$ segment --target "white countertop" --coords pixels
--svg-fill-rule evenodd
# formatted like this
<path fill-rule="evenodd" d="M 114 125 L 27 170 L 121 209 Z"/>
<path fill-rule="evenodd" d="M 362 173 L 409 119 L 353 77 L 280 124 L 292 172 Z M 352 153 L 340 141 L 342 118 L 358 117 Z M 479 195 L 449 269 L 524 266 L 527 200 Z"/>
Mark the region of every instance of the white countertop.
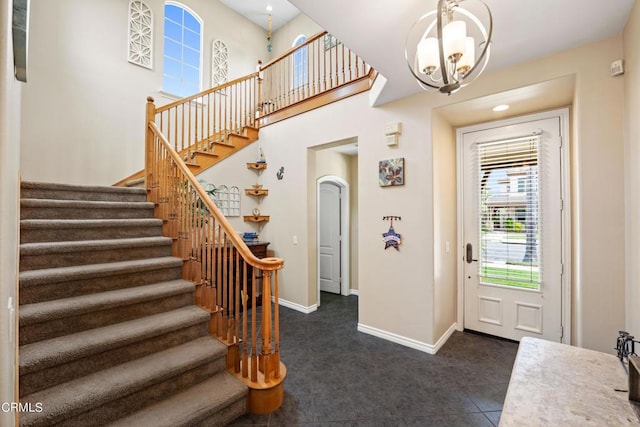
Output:
<path fill-rule="evenodd" d="M 628 399 L 628 378 L 617 356 L 534 338 L 523 338 L 520 343 L 504 404 L 500 421 L 500 427 L 545 426 L 611 426 L 640 425 L 639 421 Z M 626 390 L 621 393 L 614 389 Z"/>

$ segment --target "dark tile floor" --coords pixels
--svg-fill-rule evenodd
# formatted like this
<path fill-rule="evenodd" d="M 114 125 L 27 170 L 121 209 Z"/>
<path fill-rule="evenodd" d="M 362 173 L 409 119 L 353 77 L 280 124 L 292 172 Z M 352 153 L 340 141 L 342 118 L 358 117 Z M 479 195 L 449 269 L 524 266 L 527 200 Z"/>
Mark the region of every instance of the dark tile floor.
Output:
<path fill-rule="evenodd" d="M 288 370 L 285 386 L 285 396 L 283 406 L 273 414 L 260 416 L 248 414 L 236 420 L 232 426 L 295 426 L 494 426 L 498 423 L 512 367 L 517 350 L 517 344 L 473 334 L 455 332 L 435 356 L 357 332 L 357 296 L 344 297 L 322 292 L 322 304 L 318 311 L 307 315 L 281 307 L 281 345 L 282 359 Z"/>

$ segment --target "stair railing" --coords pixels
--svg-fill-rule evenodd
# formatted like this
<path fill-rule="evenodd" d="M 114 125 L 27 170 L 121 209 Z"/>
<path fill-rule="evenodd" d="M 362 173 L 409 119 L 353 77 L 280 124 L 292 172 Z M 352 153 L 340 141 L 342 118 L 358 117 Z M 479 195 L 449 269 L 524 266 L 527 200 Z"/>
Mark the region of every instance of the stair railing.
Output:
<path fill-rule="evenodd" d="M 260 80 L 257 72 L 249 75 L 198 93 L 157 108 L 155 112 L 155 122 L 161 132 L 166 138 L 175 151 L 181 154 L 182 158 L 188 162 L 192 159 L 196 151 L 215 153 L 214 143 L 227 143 L 228 133 L 241 133 L 246 126 L 256 127 L 256 108 L 260 103 Z"/>
<path fill-rule="evenodd" d="M 290 49 L 260 68 L 260 73 L 263 79 L 261 107 L 262 115 L 266 115 L 280 110 L 302 101 L 364 79 L 371 79 L 374 71 L 363 59 L 330 34 L 325 31 L 311 37 L 301 44 Z"/>
<path fill-rule="evenodd" d="M 173 239 L 172 254 L 184 260 L 184 278 L 196 283 L 196 303 L 211 313 L 210 332 L 228 345 L 227 367 L 248 384 L 263 389 L 268 389 L 270 384 L 281 384 L 287 371 L 280 362 L 278 271 L 284 266 L 280 258 L 256 258 L 209 197 L 185 163 L 178 151 L 183 146 L 170 143 L 157 123 L 158 112 L 151 97 L 147 99 L 146 154 L 146 180 L 149 193 L 148 199 L 156 204 L 156 217 L 163 219 L 163 234 Z M 161 111 L 172 111 L 172 106 Z"/>

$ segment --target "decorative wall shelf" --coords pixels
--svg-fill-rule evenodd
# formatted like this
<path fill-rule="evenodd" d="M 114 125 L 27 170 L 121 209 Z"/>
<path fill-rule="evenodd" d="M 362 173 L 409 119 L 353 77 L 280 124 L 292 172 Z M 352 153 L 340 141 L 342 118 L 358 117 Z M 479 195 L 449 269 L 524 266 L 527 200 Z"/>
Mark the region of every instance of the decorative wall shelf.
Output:
<path fill-rule="evenodd" d="M 269 218 L 271 218 L 267 215 L 260 215 L 256 216 L 250 215 L 249 216 L 245 216 L 243 217 L 245 222 L 252 222 L 256 223 L 265 222 L 269 222 Z"/>
<path fill-rule="evenodd" d="M 245 189 L 245 194 L 251 196 L 264 196 L 268 195 L 269 190 L 267 189 L 257 189 L 253 188 L 251 189 Z"/>
<path fill-rule="evenodd" d="M 267 168 L 267 163 L 261 163 L 255 162 L 253 163 L 248 163 L 246 164 L 248 169 L 257 170 L 263 170 Z"/>

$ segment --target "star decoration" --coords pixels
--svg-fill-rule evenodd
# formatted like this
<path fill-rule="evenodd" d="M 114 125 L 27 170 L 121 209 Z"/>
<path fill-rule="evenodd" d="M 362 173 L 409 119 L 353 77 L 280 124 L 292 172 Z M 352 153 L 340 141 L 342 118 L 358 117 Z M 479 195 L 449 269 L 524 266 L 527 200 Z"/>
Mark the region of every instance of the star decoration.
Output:
<path fill-rule="evenodd" d="M 385 250 L 389 247 L 393 247 L 397 250 L 399 250 L 399 247 L 398 247 L 401 242 L 401 234 L 395 232 L 393 226 L 390 226 L 388 232 L 381 234 L 383 235 L 383 239 L 385 242 Z"/>

